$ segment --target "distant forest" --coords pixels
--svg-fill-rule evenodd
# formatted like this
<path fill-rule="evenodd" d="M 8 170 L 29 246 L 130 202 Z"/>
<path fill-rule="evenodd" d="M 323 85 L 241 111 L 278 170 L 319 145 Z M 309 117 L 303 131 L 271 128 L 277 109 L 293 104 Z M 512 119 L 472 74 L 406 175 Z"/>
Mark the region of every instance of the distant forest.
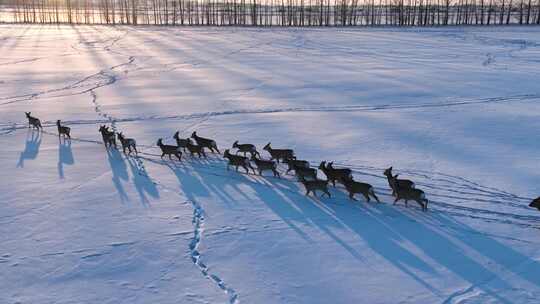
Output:
<path fill-rule="evenodd" d="M 473 25 L 540 24 L 540 0 L 362 0 L 267 0 L 263 1 L 249 0 L 103 0 L 4 0 L 0 6 L 0 22 L 19 23 L 66 24 L 92 24 L 171 25 L 252 26 L 295 26 L 299 27 L 318 26 L 431 26 L 454 25 Z"/>

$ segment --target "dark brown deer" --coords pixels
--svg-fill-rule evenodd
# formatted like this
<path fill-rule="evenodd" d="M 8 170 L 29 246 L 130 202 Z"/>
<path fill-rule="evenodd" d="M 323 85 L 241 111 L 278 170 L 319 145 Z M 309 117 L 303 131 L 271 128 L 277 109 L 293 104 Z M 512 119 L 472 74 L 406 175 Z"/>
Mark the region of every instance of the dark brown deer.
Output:
<path fill-rule="evenodd" d="M 295 167 L 308 168 L 310 168 L 310 164 L 308 161 L 304 160 L 290 159 L 286 159 L 285 162 L 288 166 L 288 168 L 286 172 L 287 174 L 291 171 L 295 169 Z"/>
<path fill-rule="evenodd" d="M 42 130 L 42 126 L 40 121 L 38 118 L 31 116 L 31 112 L 25 112 L 26 116 L 28 120 L 28 125 L 29 129 L 31 127 L 35 128 L 39 130 Z"/>
<path fill-rule="evenodd" d="M 396 184 L 401 188 L 415 188 L 415 184 L 411 180 L 403 179 L 398 179 L 396 178 L 395 184 Z M 392 190 L 392 195 L 395 196 L 396 190 L 391 181 L 394 177 L 392 174 L 392 167 L 390 167 L 384 171 L 384 175 L 387 177 L 388 183 L 390 187 Z M 397 177 L 397 176 L 398 175 L 394 176 Z"/>
<path fill-rule="evenodd" d="M 69 139 L 71 139 L 70 134 L 70 127 L 64 126 L 61 125 L 61 120 L 57 120 L 56 124 L 57 126 L 58 132 L 58 136 L 64 136 L 65 139 L 66 135 Z"/>
<path fill-rule="evenodd" d="M 317 171 L 315 168 L 295 167 L 294 170 L 295 170 L 295 174 L 297 177 L 299 181 L 303 179 L 306 180 L 308 179 L 315 180 L 317 179 Z"/>
<path fill-rule="evenodd" d="M 118 134 L 118 138 L 120 141 L 123 149 L 123 153 L 126 153 L 126 149 L 128 150 L 128 154 L 130 154 L 134 151 L 137 155 L 138 153 L 138 152 L 136 148 L 136 143 L 135 139 L 131 138 L 126 138 L 121 132 L 119 133 Z"/>
<path fill-rule="evenodd" d="M 535 199 L 529 204 L 529 207 L 533 207 L 538 209 L 539 211 L 540 209 L 540 197 L 539 197 Z"/>
<path fill-rule="evenodd" d="M 250 153 L 251 156 L 256 156 L 260 157 L 260 155 L 256 149 L 255 145 L 251 144 L 239 144 L 238 141 L 235 141 L 232 146 L 232 147 L 237 149 L 237 153 L 235 154 L 242 153 L 246 156 L 246 153 Z"/>
<path fill-rule="evenodd" d="M 401 199 L 405 200 L 406 207 L 408 207 L 408 200 L 412 200 L 417 202 L 421 207 L 423 211 L 427 211 L 428 200 L 425 196 L 425 194 L 422 190 L 414 188 L 402 187 L 401 188 L 397 182 L 398 178 L 397 180 L 398 174 L 391 179 L 391 181 L 396 193 L 396 197 L 394 201 L 394 205 Z"/>
<path fill-rule="evenodd" d="M 104 125 L 101 125 L 99 131 L 101 133 L 105 147 L 109 147 L 113 146 L 116 148 L 117 148 L 116 141 L 115 137 L 116 137 L 114 132 L 113 131 L 109 131 L 108 127 Z"/>
<path fill-rule="evenodd" d="M 206 158 L 207 157 L 202 146 L 198 145 L 194 145 L 192 141 L 188 138 L 186 147 L 190 153 L 191 156 L 193 156 L 196 154 L 197 154 L 199 158 L 204 157 Z"/>
<path fill-rule="evenodd" d="M 277 165 L 275 161 L 271 160 L 266 160 L 258 159 L 255 155 L 251 155 L 251 159 L 255 164 L 259 173 L 261 176 L 263 171 L 272 171 L 274 176 L 279 178 L 280 176 L 279 172 L 277 170 Z"/>
<path fill-rule="evenodd" d="M 352 178 L 352 170 L 348 168 L 334 168 L 333 166 L 333 162 L 328 162 L 330 163 L 326 164 L 326 161 L 322 161 L 319 166 L 319 169 L 323 171 L 329 181 L 331 181 L 334 187 L 335 187 L 336 181 L 341 182 L 343 185 L 343 180 Z"/>
<path fill-rule="evenodd" d="M 214 152 L 220 153 L 216 143 L 214 140 L 206 138 L 200 137 L 195 133 L 197 132 L 193 132 L 191 136 L 191 138 L 192 138 L 196 141 L 197 145 L 201 146 L 201 147 L 210 149 L 213 153 Z"/>
<path fill-rule="evenodd" d="M 170 160 L 171 158 L 172 160 L 172 155 L 176 156 L 181 162 L 181 157 L 182 153 L 177 146 L 169 145 L 164 145 L 162 142 L 162 138 L 159 138 L 157 142 L 157 146 L 159 146 L 162 152 L 161 158 L 162 158 L 166 155 L 168 155 Z"/>
<path fill-rule="evenodd" d="M 236 155 L 230 154 L 229 149 L 228 149 L 224 151 L 224 157 L 228 159 L 227 170 L 228 170 L 231 165 L 235 167 L 236 171 L 238 171 L 238 168 L 241 167 L 245 169 L 247 174 L 248 173 L 249 173 L 248 167 L 249 169 L 250 167 L 255 174 L 255 170 L 252 167 L 247 157 Z"/>
<path fill-rule="evenodd" d="M 316 192 L 317 190 L 321 191 L 325 194 L 330 198 L 331 196 L 328 190 L 328 180 L 317 180 L 319 179 L 313 180 L 306 180 L 302 178 L 300 181 L 304 186 L 306 190 L 306 197 L 311 192 L 313 192 L 314 196 L 316 196 Z"/>
<path fill-rule="evenodd" d="M 354 194 L 359 193 L 361 193 L 365 198 L 367 202 L 370 202 L 370 196 L 372 196 L 379 204 L 380 202 L 374 191 L 374 188 L 369 184 L 356 181 L 355 182 L 353 178 L 347 178 L 343 180 L 345 188 L 349 193 L 349 198 L 353 200 L 357 200 L 354 198 Z"/>
<path fill-rule="evenodd" d="M 271 156 L 271 159 L 276 160 L 279 162 L 280 160 L 284 161 L 288 159 L 295 159 L 294 152 L 292 149 L 272 149 L 270 141 L 268 144 L 264 146 L 264 150 L 268 151 Z"/>
<path fill-rule="evenodd" d="M 177 131 L 173 136 L 174 139 L 176 140 L 177 144 L 178 147 L 183 149 L 184 153 L 186 150 L 187 146 L 190 141 L 190 139 L 189 138 L 183 139 L 179 137 L 179 131 Z"/>

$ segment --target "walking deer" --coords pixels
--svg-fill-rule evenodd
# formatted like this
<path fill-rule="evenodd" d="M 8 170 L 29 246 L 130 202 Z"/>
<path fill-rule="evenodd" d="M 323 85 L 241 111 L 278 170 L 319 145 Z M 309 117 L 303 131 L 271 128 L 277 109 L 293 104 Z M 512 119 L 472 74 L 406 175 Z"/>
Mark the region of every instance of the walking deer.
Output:
<path fill-rule="evenodd" d="M 316 192 L 317 190 L 321 191 L 325 194 L 330 198 L 331 196 L 328 190 L 328 180 L 317 180 L 319 179 L 313 180 L 306 180 L 303 178 L 301 178 L 300 181 L 304 186 L 306 190 L 306 197 L 311 192 L 313 192 L 314 196 L 316 196 Z"/>
<path fill-rule="evenodd" d="M 374 188 L 369 184 L 356 181 L 355 182 L 353 178 L 347 178 L 343 180 L 345 188 L 349 193 L 349 198 L 352 200 L 357 200 L 354 198 L 354 194 L 359 193 L 361 193 L 365 198 L 367 202 L 370 202 L 370 196 L 372 196 L 379 204 L 380 202 L 374 191 Z"/>
<path fill-rule="evenodd" d="M 303 179 L 305 180 L 308 178 L 310 178 L 312 180 L 316 180 L 317 178 L 317 171 L 315 168 L 295 167 L 294 170 L 295 170 L 295 174 L 297 177 L 299 181 Z"/>
<path fill-rule="evenodd" d="M 118 138 L 120 141 L 123 149 L 123 153 L 126 153 L 126 149 L 128 150 L 128 154 L 130 154 L 134 151 L 137 155 L 138 153 L 138 152 L 136 148 L 136 143 L 135 139 L 131 138 L 126 138 L 121 132 L 119 133 L 118 134 Z"/>
<path fill-rule="evenodd" d="M 387 168 L 389 169 L 385 169 L 384 174 L 387 178 L 388 182 L 389 185 L 392 190 L 392 195 L 394 196 L 396 195 L 396 191 L 391 180 L 398 175 L 394 176 L 392 174 L 392 167 Z M 415 184 L 411 180 L 403 179 L 398 179 L 396 178 L 395 184 L 401 188 L 415 188 Z"/>
<path fill-rule="evenodd" d="M 305 168 L 310 168 L 310 164 L 308 161 L 304 160 L 290 159 L 286 159 L 285 162 L 288 166 L 288 168 L 286 172 L 288 174 L 290 171 L 295 170 L 296 167 Z"/>
<path fill-rule="evenodd" d="M 179 131 L 177 131 L 173 136 L 174 139 L 176 140 L 177 144 L 178 147 L 183 149 L 184 153 L 186 150 L 187 146 L 190 141 L 190 139 L 189 138 L 185 139 L 180 138 L 179 135 Z"/>
<path fill-rule="evenodd" d="M 101 133 L 105 147 L 109 147 L 113 146 L 116 148 L 117 148 L 116 141 L 115 137 L 116 137 L 114 132 L 109 130 L 107 126 L 103 125 L 101 125 L 99 129 L 100 134 Z"/>
<path fill-rule="evenodd" d="M 540 197 L 539 197 L 535 199 L 529 204 L 529 207 L 533 207 L 538 209 L 539 211 L 540 209 Z"/>
<path fill-rule="evenodd" d="M 322 161 L 319 166 L 319 169 L 323 171 L 329 181 L 331 181 L 334 187 L 335 187 L 336 181 L 340 181 L 343 185 L 345 179 L 352 179 L 352 170 L 348 168 L 334 168 L 333 166 L 333 162 L 328 162 L 330 163 L 326 164 L 326 161 Z"/>
<path fill-rule="evenodd" d="M 31 116 L 31 112 L 25 112 L 26 116 L 28 120 L 28 125 L 29 129 L 31 127 L 35 128 L 39 130 L 42 130 L 42 126 L 40 120 L 36 117 Z"/>
<path fill-rule="evenodd" d="M 264 150 L 268 151 L 271 156 L 271 159 L 275 159 L 279 162 L 280 158 L 283 162 L 284 161 L 288 159 L 297 159 L 294 155 L 294 151 L 291 149 L 274 149 L 271 147 L 271 143 L 269 142 L 268 144 L 264 146 Z"/>
<path fill-rule="evenodd" d="M 241 167 L 245 169 L 247 174 L 248 173 L 249 173 L 248 167 L 249 169 L 250 167 L 255 174 L 255 171 L 252 167 L 247 157 L 236 155 L 230 154 L 229 149 L 228 149 L 224 151 L 224 157 L 228 159 L 229 161 L 227 165 L 227 170 L 229 170 L 230 165 L 235 166 L 236 171 L 238 171 L 238 167 Z"/>
<path fill-rule="evenodd" d="M 162 158 L 166 155 L 168 155 L 170 160 L 171 158 L 172 160 L 172 155 L 176 156 L 181 162 L 181 157 L 182 153 L 177 146 L 170 145 L 166 145 L 162 143 L 162 138 L 159 138 L 157 142 L 157 146 L 159 146 L 162 152 L 161 158 Z"/>
<path fill-rule="evenodd" d="M 197 154 L 200 159 L 202 156 L 206 158 L 207 157 L 202 146 L 198 145 L 194 145 L 192 141 L 188 138 L 186 147 L 190 153 L 191 156 L 194 156 L 194 154 Z"/>
<path fill-rule="evenodd" d="M 398 175 L 397 175 L 390 179 L 393 186 L 394 190 L 395 188 L 396 197 L 394 201 L 394 205 L 401 199 L 405 200 L 406 207 L 408 207 L 408 200 L 413 200 L 417 202 L 421 207 L 423 211 L 427 211 L 428 200 L 425 196 L 425 194 L 422 190 L 414 188 L 404 187 L 400 187 L 398 183 L 397 184 L 398 178 L 397 180 Z"/>
<path fill-rule="evenodd" d="M 238 141 L 235 141 L 232 146 L 232 147 L 237 149 L 237 153 L 235 154 L 242 153 L 246 156 L 246 153 L 250 153 L 252 157 L 253 156 L 259 156 L 260 158 L 260 155 L 256 149 L 255 145 L 251 144 L 239 144 Z"/>
<path fill-rule="evenodd" d="M 259 175 L 262 175 L 263 170 L 264 171 L 272 171 L 274 176 L 279 178 L 280 176 L 279 172 L 277 170 L 277 165 L 275 161 L 271 160 L 266 160 L 258 159 L 255 155 L 251 155 L 251 159 L 255 164 L 257 168 Z"/>
<path fill-rule="evenodd" d="M 195 133 L 197 132 L 193 132 L 191 136 L 199 146 L 210 149 L 213 152 L 217 151 L 217 153 L 221 153 L 220 152 L 215 141 L 211 139 L 200 137 Z"/>
<path fill-rule="evenodd" d="M 66 135 L 69 139 L 71 139 L 70 134 L 70 127 L 64 126 L 61 125 L 61 120 L 57 120 L 56 124 L 57 126 L 58 131 L 58 135 L 59 137 L 63 135 L 65 139 Z"/>

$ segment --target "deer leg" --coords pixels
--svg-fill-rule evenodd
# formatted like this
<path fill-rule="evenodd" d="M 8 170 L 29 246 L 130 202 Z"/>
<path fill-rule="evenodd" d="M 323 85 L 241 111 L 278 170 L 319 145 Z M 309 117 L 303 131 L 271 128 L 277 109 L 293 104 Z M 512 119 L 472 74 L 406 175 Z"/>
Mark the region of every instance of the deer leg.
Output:
<path fill-rule="evenodd" d="M 354 197 L 354 193 L 353 192 L 349 192 L 349 198 L 352 200 L 357 201 Z"/>
<path fill-rule="evenodd" d="M 180 162 L 181 160 L 181 156 L 182 154 L 177 152 L 176 155 L 179 160 Z"/>
<path fill-rule="evenodd" d="M 165 155 L 164 151 L 161 156 L 161 158 L 162 160 Z"/>
<path fill-rule="evenodd" d="M 305 195 L 308 196 L 310 192 L 310 190 L 307 190 Z"/>
<path fill-rule="evenodd" d="M 397 203 L 400 198 L 398 197 L 396 197 L 393 204 L 394 205 Z"/>
<path fill-rule="evenodd" d="M 324 190 L 324 193 L 329 197 L 327 198 L 331 198 L 331 196 L 328 190 Z"/>
<path fill-rule="evenodd" d="M 406 198 L 405 203 L 405 205 L 408 209 L 408 201 Z"/>
<path fill-rule="evenodd" d="M 380 201 L 378 197 L 377 197 L 373 191 L 372 190 L 370 194 L 375 198 L 375 199 L 379 204 L 380 202 Z"/>
<path fill-rule="evenodd" d="M 367 202 L 370 202 L 370 198 L 368 194 L 369 193 L 363 193 L 364 197 L 365 197 Z"/>

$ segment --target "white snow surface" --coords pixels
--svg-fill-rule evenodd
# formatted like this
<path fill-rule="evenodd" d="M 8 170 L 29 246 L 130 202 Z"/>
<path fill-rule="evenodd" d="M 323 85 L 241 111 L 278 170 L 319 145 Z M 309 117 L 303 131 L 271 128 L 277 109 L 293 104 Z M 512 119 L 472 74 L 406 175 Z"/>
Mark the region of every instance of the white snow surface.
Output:
<path fill-rule="evenodd" d="M 458 27 L 419 29 L 362 28 L 292 29 L 0 25 L 0 303 L 537 303 L 540 296 L 540 213 L 527 204 L 539 194 L 540 162 L 540 27 Z M 199 135 L 215 139 L 222 152 L 236 140 L 256 144 L 260 152 L 268 141 L 276 148 L 293 148 L 299 158 L 311 161 L 315 167 L 323 159 L 353 169 L 355 179 L 372 184 L 383 203 L 349 200 L 342 185 L 330 189 L 333 198 L 307 197 L 303 188 L 280 164 L 282 179 L 226 170 L 226 162 L 217 153 L 201 160 L 185 154 L 182 162 L 161 159 L 155 143 L 160 136 L 168 144 L 177 129 L 184 138 L 196 130 Z M 425 214 L 415 203 L 395 205 L 382 170 L 392 165 L 399 176 L 413 180 L 431 202 Z M 107 124 L 137 140 L 141 154 L 135 158 L 103 147 L 98 125 Z M 45 126 L 42 135 L 27 128 L 25 110 L 40 118 Z M 58 118 L 72 129 L 72 142 L 58 139 L 55 123 Z"/>

